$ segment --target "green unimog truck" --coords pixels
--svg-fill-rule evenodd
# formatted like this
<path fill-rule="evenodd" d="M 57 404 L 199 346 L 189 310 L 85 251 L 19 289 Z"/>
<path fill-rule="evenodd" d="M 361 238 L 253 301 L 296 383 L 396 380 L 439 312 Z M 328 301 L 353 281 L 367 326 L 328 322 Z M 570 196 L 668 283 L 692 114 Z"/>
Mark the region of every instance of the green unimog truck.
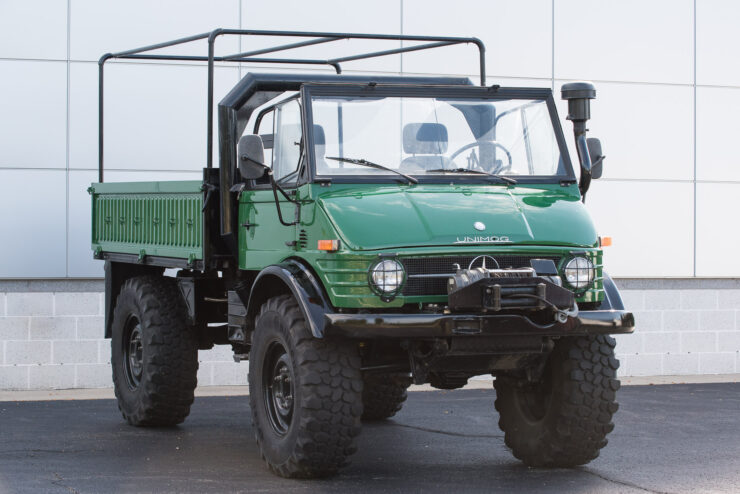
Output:
<path fill-rule="evenodd" d="M 188 414 L 197 384 L 198 350 L 230 344 L 236 361 L 249 360 L 249 398 L 255 436 L 264 460 L 275 473 L 288 477 L 327 477 L 348 463 L 363 421 L 386 419 L 402 408 L 408 385 L 428 383 L 439 389 L 461 388 L 475 375 L 493 374 L 499 423 L 507 445 L 527 466 L 579 466 L 597 457 L 613 425 L 618 385 L 613 333 L 632 333 L 635 323 L 602 265 L 601 242 L 583 204 L 591 179 L 600 177 L 603 161 L 599 140 L 585 138 L 595 88 L 589 83 L 567 83 L 561 88 L 575 132 L 579 174 L 574 172 L 551 89 L 486 86 L 484 44 L 476 38 L 462 38 L 220 29 L 200 35 L 104 56 L 100 59 L 100 178 L 91 187 L 93 256 L 105 261 L 105 336 L 112 339 L 113 378 L 119 407 L 126 421 L 139 427 L 181 424 Z M 112 58 L 207 62 L 207 151 L 202 181 L 107 183 L 103 182 L 103 68 Z M 466 78 L 340 75 L 345 62 L 468 43 L 479 49 L 480 86 Z M 335 68 L 336 76 L 314 70 L 301 74 L 248 73 L 218 104 L 218 166 L 213 166 L 214 65 L 229 62 L 324 65 Z M 278 58 L 308 45 L 355 40 L 396 43 L 391 49 L 330 59 Z M 215 56 L 215 41 L 224 36 L 281 39 L 289 42 L 226 56 Z M 206 39 L 208 55 L 161 55 L 163 48 Z"/>

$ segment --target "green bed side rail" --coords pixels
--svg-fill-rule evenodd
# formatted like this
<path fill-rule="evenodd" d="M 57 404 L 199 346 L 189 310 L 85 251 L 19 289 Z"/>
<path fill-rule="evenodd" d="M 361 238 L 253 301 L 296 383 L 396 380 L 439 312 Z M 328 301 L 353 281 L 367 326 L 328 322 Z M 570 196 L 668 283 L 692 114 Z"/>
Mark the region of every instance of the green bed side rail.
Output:
<path fill-rule="evenodd" d="M 92 249 L 97 257 L 105 252 L 133 254 L 138 255 L 140 260 L 147 256 L 159 256 L 186 259 L 190 262 L 203 259 L 203 202 L 202 181 L 169 181 L 159 182 L 95 183 L 88 189 L 92 197 Z"/>

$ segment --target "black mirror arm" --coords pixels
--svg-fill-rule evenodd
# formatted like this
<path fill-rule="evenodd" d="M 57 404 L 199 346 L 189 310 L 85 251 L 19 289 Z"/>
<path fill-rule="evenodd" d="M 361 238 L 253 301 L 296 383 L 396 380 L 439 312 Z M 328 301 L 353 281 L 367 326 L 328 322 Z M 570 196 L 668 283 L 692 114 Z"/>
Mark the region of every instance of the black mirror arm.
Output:
<path fill-rule="evenodd" d="M 584 130 L 584 133 L 576 133 L 576 145 L 580 163 L 581 165 L 581 174 L 579 182 L 579 188 L 581 192 L 583 202 L 585 202 L 586 193 L 590 185 L 593 165 L 591 161 Z"/>
<path fill-rule="evenodd" d="M 293 199 L 276 183 L 271 169 L 268 168 L 267 171 L 271 184 L 277 212 L 280 223 L 285 226 L 293 226 L 298 224 L 300 216 L 300 202 Z M 278 191 L 290 202 L 296 205 L 295 221 L 289 223 L 284 220 L 279 202 Z"/>
<path fill-rule="evenodd" d="M 596 160 L 591 163 L 591 167 L 592 169 L 602 163 L 606 156 L 604 154 L 603 156 L 599 156 Z"/>

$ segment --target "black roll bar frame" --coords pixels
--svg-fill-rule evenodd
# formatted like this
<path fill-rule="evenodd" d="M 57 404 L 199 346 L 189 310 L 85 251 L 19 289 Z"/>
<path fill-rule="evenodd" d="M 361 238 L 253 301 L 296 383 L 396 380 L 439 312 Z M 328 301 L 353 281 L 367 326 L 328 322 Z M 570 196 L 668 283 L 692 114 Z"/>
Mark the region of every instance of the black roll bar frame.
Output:
<path fill-rule="evenodd" d="M 478 48 L 479 60 L 480 86 L 486 86 L 485 46 L 480 39 L 473 37 L 454 37 L 316 32 L 257 30 L 225 29 L 220 28 L 209 32 L 115 53 L 106 53 L 99 59 L 98 130 L 98 179 L 102 184 L 104 177 L 104 64 L 111 59 L 188 61 L 208 63 L 207 99 L 207 168 L 212 168 L 213 146 L 213 113 L 214 109 L 213 92 L 214 62 L 243 62 L 273 64 L 292 64 L 325 65 L 333 67 L 338 75 L 342 73 L 341 63 L 461 44 L 475 44 Z M 329 59 L 274 58 L 265 58 L 260 56 L 297 48 L 349 39 L 422 42 L 426 43 L 386 50 Z M 223 56 L 215 56 L 215 40 L 222 35 L 288 37 L 311 38 L 307 40 Z M 208 43 L 208 56 L 152 54 L 143 53 L 205 39 Z"/>

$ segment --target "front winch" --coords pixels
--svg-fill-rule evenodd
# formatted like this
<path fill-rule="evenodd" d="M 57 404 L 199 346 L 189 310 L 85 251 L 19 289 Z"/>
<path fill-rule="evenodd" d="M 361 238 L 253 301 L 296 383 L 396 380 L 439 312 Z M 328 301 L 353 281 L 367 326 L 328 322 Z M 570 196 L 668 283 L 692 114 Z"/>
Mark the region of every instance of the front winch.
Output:
<path fill-rule="evenodd" d="M 539 277 L 533 268 L 507 269 L 495 269 L 475 268 L 473 269 L 459 269 L 448 281 L 449 309 L 454 312 L 469 311 L 496 312 L 504 310 L 516 310 L 537 311 L 553 309 L 555 322 L 564 323 L 568 317 L 578 315 L 574 293 L 554 283 L 549 278 Z"/>

